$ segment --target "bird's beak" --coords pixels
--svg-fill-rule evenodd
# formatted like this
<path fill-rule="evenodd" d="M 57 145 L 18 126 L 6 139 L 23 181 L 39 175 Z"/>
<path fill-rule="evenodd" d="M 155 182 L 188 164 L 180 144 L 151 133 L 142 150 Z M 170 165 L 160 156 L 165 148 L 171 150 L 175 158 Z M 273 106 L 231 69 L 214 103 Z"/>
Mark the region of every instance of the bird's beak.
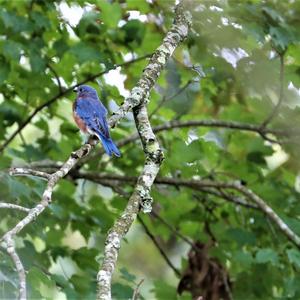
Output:
<path fill-rule="evenodd" d="M 77 87 L 73 89 L 74 90 L 72 91 L 77 93 L 78 89 Z"/>

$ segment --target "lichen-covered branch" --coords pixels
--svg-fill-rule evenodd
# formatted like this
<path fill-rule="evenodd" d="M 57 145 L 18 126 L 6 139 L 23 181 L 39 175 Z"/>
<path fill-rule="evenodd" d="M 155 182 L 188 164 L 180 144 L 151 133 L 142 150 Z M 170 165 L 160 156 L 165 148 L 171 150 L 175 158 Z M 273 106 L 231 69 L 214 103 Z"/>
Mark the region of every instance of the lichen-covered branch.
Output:
<path fill-rule="evenodd" d="M 0 202 L 0 209 L 13 209 L 22 211 L 27 212 L 31 211 L 29 210 L 31 209 L 25 208 L 25 207 L 10 203 L 2 202 Z"/>
<path fill-rule="evenodd" d="M 7 252 L 10 256 L 15 265 L 16 269 L 19 279 L 19 300 L 26 300 L 26 276 L 24 267 L 15 249 L 14 241 L 12 237 L 13 236 L 8 235 L 5 239 Z"/>
<path fill-rule="evenodd" d="M 27 225 L 36 219 L 47 207 L 50 203 L 52 199 L 52 193 L 55 186 L 60 179 L 64 177 L 77 162 L 80 158 L 89 153 L 93 145 L 87 144 L 78 149 L 75 153 L 74 151 L 69 158 L 62 166 L 59 170 L 52 174 L 47 174 L 43 172 L 22 168 L 14 168 L 10 169 L 10 175 L 22 175 L 26 176 L 31 175 L 40 177 L 48 181 L 40 202 L 34 207 L 28 210 L 28 214 L 20 221 L 16 224 L 14 228 L 5 233 L 1 240 L 1 245 L 8 253 L 11 257 L 16 267 L 19 277 L 19 299 L 26 300 L 26 277 L 24 268 L 19 258 L 15 249 L 14 242 L 14 237 Z"/>
<path fill-rule="evenodd" d="M 134 191 L 128 202 L 124 211 L 110 230 L 106 240 L 103 262 L 97 276 L 98 291 L 97 300 L 107 300 L 111 299 L 111 282 L 117 259 L 121 241 L 135 220 L 140 208 L 145 212 L 151 211 L 151 207 L 152 199 L 150 195 L 150 190 L 153 183 L 158 172 L 163 159 L 163 155 L 158 142 L 154 134 L 149 121 L 146 105 L 150 92 L 167 60 L 181 41 L 186 38 L 191 21 L 189 16 L 184 10 L 182 3 L 180 3 L 176 6 L 174 23 L 164 39 L 162 45 L 156 50 L 137 85 L 133 89 L 129 97 L 124 104 L 114 115 L 111 120 L 110 125 L 115 126 L 119 119 L 123 117 L 128 109 L 133 108 L 136 126 L 143 145 L 146 158 L 143 170 L 137 181 Z"/>
<path fill-rule="evenodd" d="M 42 178 L 46 180 L 49 180 L 51 177 L 51 175 L 45 172 L 43 172 L 36 170 L 27 168 L 17 167 L 16 168 L 12 168 L 9 170 L 9 174 L 12 176 L 33 176 Z"/>
<path fill-rule="evenodd" d="M 137 181 L 134 191 L 130 198 L 124 211 L 110 230 L 107 237 L 105 245 L 103 262 L 97 276 L 98 290 L 98 294 L 97 299 L 111 299 L 111 283 L 112 277 L 115 267 L 117 261 L 118 253 L 122 239 L 128 231 L 135 219 L 140 209 L 141 208 L 145 213 L 151 211 L 151 207 L 152 199 L 150 195 L 150 191 L 163 159 L 163 154 L 156 138 L 152 130 L 149 120 L 146 106 L 143 104 L 135 109 L 134 113 L 137 129 L 141 138 L 144 150 L 146 156 L 145 163 L 143 170 Z"/>
<path fill-rule="evenodd" d="M 149 94 L 151 89 L 154 85 L 167 61 L 181 41 L 182 41 L 187 37 L 189 28 L 191 24 L 191 14 L 187 11 L 185 9 L 181 2 L 175 7 L 175 16 L 173 24 L 169 31 L 167 33 L 162 43 L 156 50 L 152 56 L 146 68 L 145 68 L 142 76 L 136 85 L 131 91 L 130 95 L 124 102 L 120 109 L 114 113 L 109 122 L 112 128 L 117 124 L 120 119 L 123 118 L 128 111 L 142 103 L 147 99 L 149 99 Z"/>

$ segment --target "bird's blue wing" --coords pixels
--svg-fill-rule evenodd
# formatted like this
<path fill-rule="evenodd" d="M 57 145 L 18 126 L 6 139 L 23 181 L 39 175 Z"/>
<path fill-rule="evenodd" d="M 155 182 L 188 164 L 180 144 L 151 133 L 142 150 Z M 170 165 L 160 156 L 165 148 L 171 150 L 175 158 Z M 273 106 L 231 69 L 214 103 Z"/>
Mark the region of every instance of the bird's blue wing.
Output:
<path fill-rule="evenodd" d="M 76 102 L 75 107 L 75 111 L 78 116 L 83 119 L 86 124 L 90 130 L 94 131 L 95 133 L 100 134 L 104 137 L 108 139 L 110 138 L 109 131 L 106 119 L 107 111 L 103 105 L 98 99 L 90 98 L 79 98 Z"/>

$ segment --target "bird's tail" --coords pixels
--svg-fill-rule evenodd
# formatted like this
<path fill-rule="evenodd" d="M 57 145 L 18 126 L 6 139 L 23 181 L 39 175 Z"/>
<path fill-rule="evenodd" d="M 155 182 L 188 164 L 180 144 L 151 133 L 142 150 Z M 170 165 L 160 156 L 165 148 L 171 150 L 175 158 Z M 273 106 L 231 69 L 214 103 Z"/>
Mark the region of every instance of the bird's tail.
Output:
<path fill-rule="evenodd" d="M 100 135 L 101 141 L 105 151 L 109 156 L 112 156 L 113 153 L 115 156 L 120 157 L 121 155 L 120 151 L 119 150 L 112 140 L 113 139 L 108 139 Z"/>

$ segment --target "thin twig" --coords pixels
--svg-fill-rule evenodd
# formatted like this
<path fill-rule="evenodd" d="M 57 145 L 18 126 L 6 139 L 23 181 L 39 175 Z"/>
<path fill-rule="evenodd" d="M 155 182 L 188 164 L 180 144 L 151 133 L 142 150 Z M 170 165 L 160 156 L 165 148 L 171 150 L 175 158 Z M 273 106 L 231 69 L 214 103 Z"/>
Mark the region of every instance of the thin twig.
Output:
<path fill-rule="evenodd" d="M 10 203 L 2 202 L 0 202 L 0 209 L 5 208 L 18 210 L 26 212 L 29 212 L 30 210 L 29 208 L 25 208 L 25 207 Z"/>
<path fill-rule="evenodd" d="M 195 247 L 192 241 L 191 241 L 186 237 L 183 235 L 171 225 L 167 222 L 160 216 L 154 211 L 152 211 L 151 214 L 152 215 L 168 228 L 169 230 L 181 239 L 188 244 L 193 248 Z"/>
<path fill-rule="evenodd" d="M 133 297 L 132 295 L 132 300 L 137 300 L 139 296 L 139 291 L 140 287 L 144 281 L 144 279 L 141 279 L 140 282 L 139 282 L 134 290 Z"/>
<path fill-rule="evenodd" d="M 202 191 L 216 196 L 223 199 L 228 200 L 228 201 L 233 203 L 247 208 L 258 209 L 258 206 L 254 204 L 244 200 L 242 197 L 233 195 L 225 192 L 223 189 L 219 189 L 205 188 L 201 188 Z"/>
<path fill-rule="evenodd" d="M 37 170 L 25 168 L 19 167 L 14 167 L 9 169 L 9 174 L 12 176 L 32 176 L 39 177 L 43 179 L 49 180 L 51 177 L 51 175 L 45 172 L 42 172 Z"/>
<path fill-rule="evenodd" d="M 59 89 L 59 93 L 62 94 L 63 92 L 63 88 L 61 82 L 61 81 L 58 74 L 54 68 L 52 67 L 50 63 L 48 63 L 46 64 L 49 69 L 53 74 L 57 82 L 58 87 Z"/>
<path fill-rule="evenodd" d="M 149 238 L 151 239 L 153 243 L 159 251 L 161 255 L 169 267 L 173 270 L 175 274 L 179 277 L 181 276 L 181 272 L 176 268 L 170 260 L 165 252 L 162 248 L 159 243 L 155 237 L 151 232 L 140 216 L 139 215 L 137 216 L 138 220 L 144 229 Z"/>
<path fill-rule="evenodd" d="M 156 114 L 159 109 L 167 102 L 171 100 L 179 95 L 193 83 L 200 82 L 197 80 L 188 80 L 187 82 L 172 95 L 168 97 L 164 96 L 163 96 L 161 100 L 151 113 L 149 115 L 149 119 L 151 119 L 154 114 Z"/>

